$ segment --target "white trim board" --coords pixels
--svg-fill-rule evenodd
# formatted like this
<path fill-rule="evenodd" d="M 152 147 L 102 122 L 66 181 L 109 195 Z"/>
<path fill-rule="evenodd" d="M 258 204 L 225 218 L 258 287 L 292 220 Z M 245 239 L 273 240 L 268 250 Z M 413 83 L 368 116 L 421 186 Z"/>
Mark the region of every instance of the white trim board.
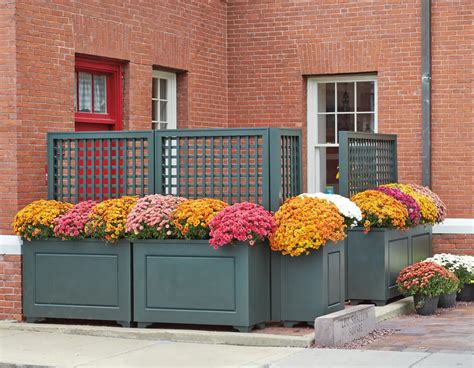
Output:
<path fill-rule="evenodd" d="M 21 248 L 22 242 L 21 237 L 14 235 L 0 235 L 0 255 L 21 255 Z"/>
<path fill-rule="evenodd" d="M 432 233 L 435 234 L 474 234 L 474 219 L 464 218 L 448 218 L 442 223 L 434 226 Z"/>

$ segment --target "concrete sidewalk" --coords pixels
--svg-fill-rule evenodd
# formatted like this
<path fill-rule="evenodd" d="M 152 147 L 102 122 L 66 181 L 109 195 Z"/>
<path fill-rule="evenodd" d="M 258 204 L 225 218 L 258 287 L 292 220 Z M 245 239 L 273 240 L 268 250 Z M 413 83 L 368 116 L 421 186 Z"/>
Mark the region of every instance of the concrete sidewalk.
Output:
<path fill-rule="evenodd" d="M 416 368 L 435 367 L 443 367 L 473 368 L 473 354 L 455 354 L 412 352 L 312 349 L 273 347 L 256 347 L 172 342 L 163 340 L 155 341 L 65 334 L 50 332 L 39 332 L 15 330 L 0 330 L 0 367 L 32 367 L 36 366 L 47 367 L 233 367 L 256 368 L 335 367 L 412 367 Z"/>

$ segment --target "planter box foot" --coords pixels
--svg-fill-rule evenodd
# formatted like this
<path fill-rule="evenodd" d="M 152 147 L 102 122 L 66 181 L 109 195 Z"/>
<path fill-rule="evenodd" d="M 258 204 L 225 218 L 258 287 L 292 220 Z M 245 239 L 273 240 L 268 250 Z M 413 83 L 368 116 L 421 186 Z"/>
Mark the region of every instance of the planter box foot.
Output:
<path fill-rule="evenodd" d="M 300 323 L 300 321 L 283 321 L 283 327 L 287 328 L 291 328 Z"/>
<path fill-rule="evenodd" d="M 266 323 L 264 322 L 257 324 L 255 326 L 256 329 L 264 329 L 266 325 Z"/>
<path fill-rule="evenodd" d="M 251 331 L 253 327 L 254 326 L 233 326 L 233 328 L 240 332 L 245 332 L 247 333 Z"/>
<path fill-rule="evenodd" d="M 115 321 L 122 327 L 134 327 L 136 326 L 135 322 L 127 321 Z"/>
<path fill-rule="evenodd" d="M 27 317 L 25 319 L 26 324 L 27 323 L 35 323 L 40 321 L 44 318 Z"/>
<path fill-rule="evenodd" d="M 367 300 L 351 299 L 350 301 L 350 305 L 369 304 L 374 304 L 377 306 L 384 306 L 387 304 L 387 300 Z"/>
<path fill-rule="evenodd" d="M 154 323 L 146 322 L 138 322 L 136 324 L 138 329 L 139 328 L 146 328 L 152 325 Z"/>

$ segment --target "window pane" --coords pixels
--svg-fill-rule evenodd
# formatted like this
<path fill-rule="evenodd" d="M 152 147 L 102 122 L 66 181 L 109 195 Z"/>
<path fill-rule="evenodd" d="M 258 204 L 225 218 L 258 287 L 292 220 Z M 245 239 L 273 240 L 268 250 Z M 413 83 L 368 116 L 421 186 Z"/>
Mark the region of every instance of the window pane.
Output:
<path fill-rule="evenodd" d="M 341 131 L 353 131 L 355 130 L 354 121 L 354 114 L 339 114 L 337 118 L 338 133 Z"/>
<path fill-rule="evenodd" d="M 360 132 L 374 132 L 374 114 L 357 114 L 357 131 Z"/>
<path fill-rule="evenodd" d="M 318 114 L 318 143 L 321 144 L 331 143 L 335 144 L 335 115 L 328 115 Z"/>
<path fill-rule="evenodd" d="M 159 120 L 158 115 L 158 101 L 154 100 L 152 100 L 152 121 L 155 122 Z"/>
<path fill-rule="evenodd" d="M 167 80 L 165 79 L 160 79 L 160 99 L 167 100 Z"/>
<path fill-rule="evenodd" d="M 167 122 L 167 101 L 160 101 L 160 121 L 163 122 Z"/>
<path fill-rule="evenodd" d="M 94 113 L 106 113 L 106 79 L 106 75 L 94 75 Z"/>
<path fill-rule="evenodd" d="M 160 123 L 160 129 L 162 130 L 166 130 L 167 129 L 167 125 L 169 124 L 165 123 Z"/>
<path fill-rule="evenodd" d="M 158 98 L 158 78 L 152 78 L 152 98 L 154 99 Z"/>
<path fill-rule="evenodd" d="M 357 111 L 374 111 L 374 82 L 357 82 Z"/>
<path fill-rule="evenodd" d="M 335 83 L 318 83 L 318 112 L 334 112 L 335 106 Z"/>
<path fill-rule="evenodd" d="M 354 111 L 354 83 L 352 82 L 350 83 L 337 83 L 337 112 L 349 112 Z"/>
<path fill-rule="evenodd" d="M 92 112 L 92 95 L 91 90 L 92 80 L 92 76 L 90 73 L 86 73 L 80 72 L 79 75 L 79 112 Z"/>

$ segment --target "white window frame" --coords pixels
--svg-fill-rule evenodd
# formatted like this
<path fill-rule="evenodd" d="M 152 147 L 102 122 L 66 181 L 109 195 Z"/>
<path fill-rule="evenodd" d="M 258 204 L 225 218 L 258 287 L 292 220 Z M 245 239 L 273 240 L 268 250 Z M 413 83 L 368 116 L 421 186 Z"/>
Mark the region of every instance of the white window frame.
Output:
<path fill-rule="evenodd" d="M 377 74 L 371 74 L 359 75 L 353 74 L 354 75 L 314 77 L 308 78 L 307 85 L 307 183 L 308 193 L 321 191 L 321 171 L 320 164 L 321 160 L 320 156 L 321 152 L 320 148 L 329 147 L 339 147 L 338 143 L 318 143 L 318 114 L 326 114 L 318 112 L 319 101 L 318 100 L 318 83 L 325 83 L 374 82 L 374 132 L 378 132 L 378 91 Z M 357 94 L 354 90 L 354 114 L 356 118 L 357 114 Z M 336 115 L 337 105 L 337 93 L 335 99 L 335 111 L 326 113 L 328 115 L 332 114 Z M 355 131 L 357 131 L 357 118 L 354 122 Z M 337 129 L 334 136 L 337 142 Z"/>
<path fill-rule="evenodd" d="M 167 129 L 177 129 L 177 103 L 176 80 L 176 73 L 162 71 L 160 70 L 153 70 L 152 78 L 165 79 L 167 80 L 167 97 L 168 95 L 167 104 Z M 153 130 L 154 123 L 158 123 L 160 121 L 154 121 L 152 118 L 152 128 Z M 152 97 L 152 101 L 159 100 Z M 159 108 L 159 102 L 158 104 L 158 110 Z"/>

